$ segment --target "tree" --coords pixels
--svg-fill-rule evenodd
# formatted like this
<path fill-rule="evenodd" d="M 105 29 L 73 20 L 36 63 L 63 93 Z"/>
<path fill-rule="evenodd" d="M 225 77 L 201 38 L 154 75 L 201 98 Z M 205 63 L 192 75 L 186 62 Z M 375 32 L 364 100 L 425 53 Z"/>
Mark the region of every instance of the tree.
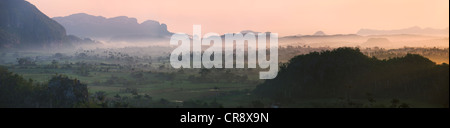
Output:
<path fill-rule="evenodd" d="M 81 62 L 82 63 L 78 63 L 78 67 L 74 70 L 74 73 L 79 75 L 82 76 L 89 76 L 90 74 L 91 66 L 85 63 Z"/>
<path fill-rule="evenodd" d="M 114 97 L 118 99 L 120 99 L 122 97 L 118 94 L 117 93 Z"/>
<path fill-rule="evenodd" d="M 87 85 L 80 83 L 80 81 L 76 79 L 71 79 L 66 76 L 61 75 L 52 77 L 47 84 L 33 84 L 33 80 L 26 80 L 20 76 L 7 71 L 5 68 L 0 67 L 0 107 L 74 107 L 77 105 L 85 103 L 88 101 L 88 94 Z"/>
<path fill-rule="evenodd" d="M 86 84 L 82 84 L 79 80 L 75 79 L 71 79 L 66 76 L 60 75 L 59 76 L 55 76 L 49 81 L 48 86 L 49 92 L 51 96 L 52 105 L 54 105 L 51 107 L 72 107 L 75 105 L 88 101 L 88 91 L 87 86 Z"/>
<path fill-rule="evenodd" d="M 147 94 L 146 94 L 143 96 L 149 100 L 152 100 L 152 97 Z"/>
<path fill-rule="evenodd" d="M 97 100 L 101 102 L 104 102 L 106 98 L 106 92 L 102 91 L 97 91 L 99 92 L 95 92 L 94 97 L 96 97 Z"/>
<path fill-rule="evenodd" d="M 14 74 L 10 72 L 5 68 L 0 66 L 0 108 L 3 107 L 34 107 L 34 103 L 32 98 L 36 98 L 34 96 L 34 90 L 31 79 L 29 82 L 20 76 L 16 74 Z M 27 100 L 27 99 L 31 99 L 32 100 Z"/>
<path fill-rule="evenodd" d="M 61 53 L 55 53 L 54 57 L 60 59 L 64 57 L 65 56 Z"/>
<path fill-rule="evenodd" d="M 58 68 L 58 64 L 59 62 L 55 60 L 52 60 L 51 65 L 52 68 Z"/>
<path fill-rule="evenodd" d="M 211 72 L 211 70 L 204 68 L 202 68 L 199 73 L 200 74 L 202 78 L 207 78 L 208 76 Z"/>
<path fill-rule="evenodd" d="M 29 58 L 17 58 L 17 61 L 20 66 L 30 66 L 35 65 L 35 62 L 33 61 Z"/>

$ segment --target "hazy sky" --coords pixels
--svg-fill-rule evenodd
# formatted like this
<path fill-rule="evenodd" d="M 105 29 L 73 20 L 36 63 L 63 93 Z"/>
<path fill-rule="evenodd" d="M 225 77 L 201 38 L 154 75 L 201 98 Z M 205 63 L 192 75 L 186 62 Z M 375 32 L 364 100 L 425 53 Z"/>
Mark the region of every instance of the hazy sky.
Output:
<path fill-rule="evenodd" d="M 169 31 L 176 32 L 192 33 L 192 24 L 201 24 L 203 32 L 214 32 L 222 34 L 228 32 L 237 32 L 243 30 L 251 30 L 263 32 L 268 31 L 279 33 L 281 35 L 311 34 L 316 31 L 321 30 L 328 34 L 341 34 L 355 33 L 361 28 L 388 29 L 397 29 L 415 26 L 423 27 L 442 28 L 448 27 L 449 21 L 449 0 L 219 0 L 106 0 L 27 0 L 38 7 L 41 11 L 51 17 L 60 16 L 65 16 L 76 13 L 87 13 L 93 15 L 109 17 L 122 16 L 135 17 L 140 22 L 151 19 L 159 21 L 168 25 Z"/>

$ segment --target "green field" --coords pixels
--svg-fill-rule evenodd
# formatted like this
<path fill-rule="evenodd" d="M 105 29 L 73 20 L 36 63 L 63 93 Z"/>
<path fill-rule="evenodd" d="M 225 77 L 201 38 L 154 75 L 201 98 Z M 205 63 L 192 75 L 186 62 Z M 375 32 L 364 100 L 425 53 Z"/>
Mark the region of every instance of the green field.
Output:
<path fill-rule="evenodd" d="M 127 102 L 133 107 L 184 107 L 182 103 L 189 102 L 196 105 L 209 104 L 209 105 L 218 104 L 222 107 L 272 107 L 272 105 L 284 107 L 389 107 L 391 99 L 378 99 L 378 102 L 371 104 L 365 99 L 351 99 L 351 102 L 358 102 L 359 106 L 347 106 L 350 101 L 342 100 L 337 97 L 334 99 L 321 99 L 293 100 L 289 103 L 280 104 L 272 100 L 259 97 L 253 94 L 253 90 L 265 80 L 259 80 L 259 69 L 211 69 L 207 70 L 199 69 L 174 69 L 169 65 L 167 54 L 161 53 L 153 56 L 147 55 L 143 55 L 131 52 L 130 53 L 104 50 L 97 50 L 95 51 L 79 51 L 75 53 L 22 52 L 17 52 L 9 53 L 3 52 L 0 62 L 4 66 L 10 71 L 18 74 L 37 83 L 45 84 L 53 77 L 59 75 L 64 75 L 70 78 L 79 80 L 83 83 L 87 84 L 90 98 L 94 98 L 100 93 L 106 96 L 105 101 L 116 102 Z M 412 107 L 442 107 L 438 105 L 406 99 L 401 99 L 401 102 L 409 104 Z M 284 49 L 280 58 L 288 58 L 298 53 L 292 52 L 289 54 L 283 52 L 289 52 L 289 49 Z M 24 58 L 24 64 L 19 63 L 19 58 Z M 443 51 L 445 51 L 448 57 L 448 48 Z M 279 60 L 282 62 L 288 60 Z"/>

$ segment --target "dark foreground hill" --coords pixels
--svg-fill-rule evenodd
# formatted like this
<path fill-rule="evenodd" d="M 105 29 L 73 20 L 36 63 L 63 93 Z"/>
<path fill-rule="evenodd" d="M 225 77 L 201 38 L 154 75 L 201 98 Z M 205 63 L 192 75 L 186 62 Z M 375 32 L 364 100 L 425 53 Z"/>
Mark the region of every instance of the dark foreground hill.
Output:
<path fill-rule="evenodd" d="M 365 100 L 368 96 L 382 99 L 397 99 L 421 101 L 446 106 L 448 107 L 449 99 L 449 64 L 437 65 L 428 59 L 418 55 L 409 54 L 403 57 L 386 60 L 381 60 L 363 55 L 358 49 L 346 48 L 340 48 L 332 51 L 316 52 L 304 55 L 300 55 L 293 58 L 287 63 L 281 66 L 277 77 L 271 80 L 267 80 L 262 84 L 258 85 L 255 92 L 258 96 L 268 98 L 280 103 L 291 103 L 297 101 L 316 99 L 334 99 Z"/>

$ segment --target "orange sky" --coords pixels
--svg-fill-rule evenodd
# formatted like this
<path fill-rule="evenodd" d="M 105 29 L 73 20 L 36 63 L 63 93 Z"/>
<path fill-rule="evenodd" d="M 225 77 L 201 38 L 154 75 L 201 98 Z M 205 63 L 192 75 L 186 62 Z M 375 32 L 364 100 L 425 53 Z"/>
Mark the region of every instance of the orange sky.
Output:
<path fill-rule="evenodd" d="M 168 25 L 170 31 L 175 32 L 182 32 L 192 34 L 192 24 L 201 24 L 203 33 L 210 32 L 214 32 L 222 34 L 228 32 L 237 32 L 242 30 L 267 31 L 276 32 L 283 36 L 301 34 L 305 35 L 314 33 L 316 31 L 321 30 L 328 34 L 342 34 L 355 33 L 361 28 L 388 29 L 397 29 L 415 26 L 423 27 L 442 28 L 448 27 L 449 21 L 449 0 L 219 0 L 112 0 L 27 0 L 38 7 L 41 11 L 51 17 L 68 15 L 81 12 L 95 15 L 108 17 L 123 16 L 135 17 L 140 22 L 151 19 L 159 21 Z"/>

